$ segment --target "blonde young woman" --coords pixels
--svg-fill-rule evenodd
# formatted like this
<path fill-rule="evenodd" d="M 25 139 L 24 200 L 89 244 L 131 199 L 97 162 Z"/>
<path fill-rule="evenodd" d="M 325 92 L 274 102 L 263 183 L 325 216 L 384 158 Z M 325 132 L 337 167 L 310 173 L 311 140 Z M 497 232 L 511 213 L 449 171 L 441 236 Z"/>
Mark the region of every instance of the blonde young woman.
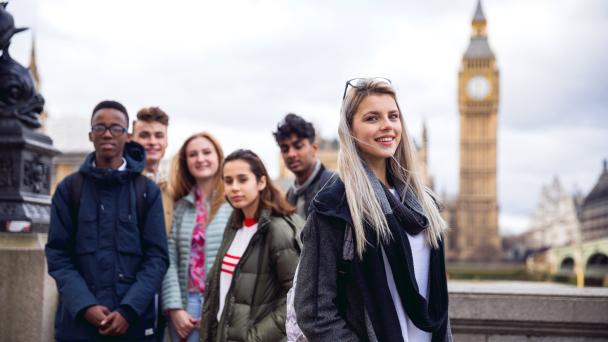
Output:
<path fill-rule="evenodd" d="M 448 298 L 444 259 L 443 235 L 446 229 L 433 197 L 423 185 L 416 168 L 413 146 L 406 129 L 405 122 L 390 81 L 386 79 L 356 79 L 347 82 L 341 112 L 339 129 L 340 147 L 338 162 L 339 178 L 319 192 L 311 205 L 308 219 L 303 232 L 303 248 L 298 271 L 294 302 L 299 326 L 309 341 L 451 341 L 448 314 Z"/>
<path fill-rule="evenodd" d="M 184 142 L 173 161 L 172 178 L 171 182 L 175 204 L 173 214 L 172 227 L 168 242 L 170 265 L 162 285 L 162 309 L 167 313 L 170 322 L 169 329 L 172 341 L 199 341 L 199 327 L 206 277 L 215 259 L 225 227 L 232 210 L 229 204 L 225 203 L 223 183 L 220 176 L 223 158 L 223 152 L 217 140 L 210 133 L 202 132 L 191 136 Z"/>

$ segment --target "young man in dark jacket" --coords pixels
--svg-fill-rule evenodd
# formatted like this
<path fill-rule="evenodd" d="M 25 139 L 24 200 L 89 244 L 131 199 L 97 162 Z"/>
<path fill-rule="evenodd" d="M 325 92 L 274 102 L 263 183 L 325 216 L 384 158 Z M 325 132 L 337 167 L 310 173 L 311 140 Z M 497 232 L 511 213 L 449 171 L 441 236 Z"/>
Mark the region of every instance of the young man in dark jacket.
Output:
<path fill-rule="evenodd" d="M 129 138 L 143 146 L 146 152 L 146 162 L 144 168 L 143 174 L 157 184 L 161 191 L 161 196 L 164 212 L 165 228 L 168 237 L 171 228 L 173 208 L 174 202 L 170 192 L 167 178 L 160 171 L 160 164 L 165 154 L 168 143 L 168 131 L 169 117 L 165 111 L 158 107 L 144 107 L 138 111 L 136 118 L 133 122 L 133 131 Z M 157 341 L 161 342 L 165 340 L 166 319 L 163 313 L 159 310 L 157 329 L 156 333 L 157 337 Z M 157 302 L 162 303 L 160 297 Z"/>
<path fill-rule="evenodd" d="M 301 117 L 295 114 L 289 113 L 277 127 L 277 131 L 273 133 L 276 141 L 280 148 L 282 157 L 287 167 L 296 177 L 294 183 L 288 191 L 286 197 L 289 203 L 296 207 L 296 212 L 305 219 L 307 218 L 309 206 L 317 193 L 333 175 L 317 158 L 316 154 L 318 149 L 318 145 L 315 141 L 315 130 L 312 123 L 306 121 Z"/>
<path fill-rule="evenodd" d="M 161 190 L 163 207 L 165 216 L 165 227 L 168 236 L 171 228 L 173 206 L 174 202 L 169 190 L 168 178 L 160 172 L 160 164 L 165 154 L 168 143 L 168 133 L 169 115 L 158 107 L 143 107 L 137 114 L 137 120 L 133 121 L 133 132 L 129 137 L 134 141 L 142 145 L 146 151 L 146 162 L 144 168 L 143 174 L 157 184 Z"/>
<path fill-rule="evenodd" d="M 156 305 L 154 298 L 159 289 L 168 265 L 167 247 L 160 191 L 157 185 L 146 179 L 143 195 L 138 197 L 136 182 L 141 175 L 145 162 L 145 152 L 142 146 L 129 141 L 127 133 L 128 115 L 123 105 L 113 101 L 102 101 L 93 111 L 89 136 L 96 150 L 87 157 L 77 174 L 69 176 L 59 184 L 52 200 L 51 219 L 46 251 L 49 273 L 56 281 L 59 293 L 59 301 L 55 322 L 55 339 L 61 341 L 153 341 L 156 330 Z"/>

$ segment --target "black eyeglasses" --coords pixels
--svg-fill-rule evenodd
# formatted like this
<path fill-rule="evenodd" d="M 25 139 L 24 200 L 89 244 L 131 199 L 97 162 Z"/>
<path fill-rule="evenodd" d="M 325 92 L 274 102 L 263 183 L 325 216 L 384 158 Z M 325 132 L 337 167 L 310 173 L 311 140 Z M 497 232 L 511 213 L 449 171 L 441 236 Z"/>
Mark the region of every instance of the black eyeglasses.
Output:
<path fill-rule="evenodd" d="M 105 134 L 106 130 L 109 130 L 112 136 L 115 137 L 119 136 L 127 132 L 127 128 L 117 124 L 113 124 L 109 126 L 107 126 L 103 124 L 98 124 L 91 127 L 91 131 L 96 135 L 100 136 L 104 134 Z"/>
<path fill-rule="evenodd" d="M 381 82 L 385 83 L 392 84 L 391 80 L 387 78 L 381 77 L 373 77 L 369 78 L 355 78 L 351 79 L 346 82 L 344 91 L 343 96 L 343 101 L 345 97 L 349 86 L 358 89 L 363 89 L 367 87 L 370 83 L 377 82 Z"/>

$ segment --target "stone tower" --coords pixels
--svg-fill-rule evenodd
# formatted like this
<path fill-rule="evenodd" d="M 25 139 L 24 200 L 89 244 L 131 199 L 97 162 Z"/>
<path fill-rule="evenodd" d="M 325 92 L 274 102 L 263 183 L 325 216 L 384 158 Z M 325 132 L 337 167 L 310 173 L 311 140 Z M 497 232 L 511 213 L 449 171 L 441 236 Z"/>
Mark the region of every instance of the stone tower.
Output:
<path fill-rule="evenodd" d="M 501 247 L 498 229 L 497 180 L 497 112 L 499 100 L 499 75 L 494 54 L 489 46 L 486 29 L 487 22 L 479 0 L 472 21 L 472 33 L 469 45 L 463 56 L 458 81 L 458 98 L 460 118 L 460 155 L 459 194 L 457 208 L 457 226 L 452 236 L 454 249 L 451 254 L 452 258 L 461 261 L 489 261 L 501 259 Z"/>

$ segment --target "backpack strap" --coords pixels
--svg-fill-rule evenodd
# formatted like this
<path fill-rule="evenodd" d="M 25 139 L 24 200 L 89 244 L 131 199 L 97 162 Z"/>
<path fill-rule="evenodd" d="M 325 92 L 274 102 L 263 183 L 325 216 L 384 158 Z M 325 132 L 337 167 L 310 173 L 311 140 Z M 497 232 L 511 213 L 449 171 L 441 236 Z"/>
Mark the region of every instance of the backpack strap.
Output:
<path fill-rule="evenodd" d="M 70 213 L 72 221 L 73 227 L 75 229 L 77 228 L 78 216 L 80 205 L 81 196 L 83 183 L 84 179 L 82 174 L 77 171 L 68 176 L 69 180 L 68 186 L 69 192 L 69 203 Z"/>
<path fill-rule="evenodd" d="M 139 174 L 133 179 L 136 196 L 136 212 L 140 230 L 142 229 L 145 219 L 145 208 L 147 200 L 147 184 L 148 180 L 144 175 Z"/>

